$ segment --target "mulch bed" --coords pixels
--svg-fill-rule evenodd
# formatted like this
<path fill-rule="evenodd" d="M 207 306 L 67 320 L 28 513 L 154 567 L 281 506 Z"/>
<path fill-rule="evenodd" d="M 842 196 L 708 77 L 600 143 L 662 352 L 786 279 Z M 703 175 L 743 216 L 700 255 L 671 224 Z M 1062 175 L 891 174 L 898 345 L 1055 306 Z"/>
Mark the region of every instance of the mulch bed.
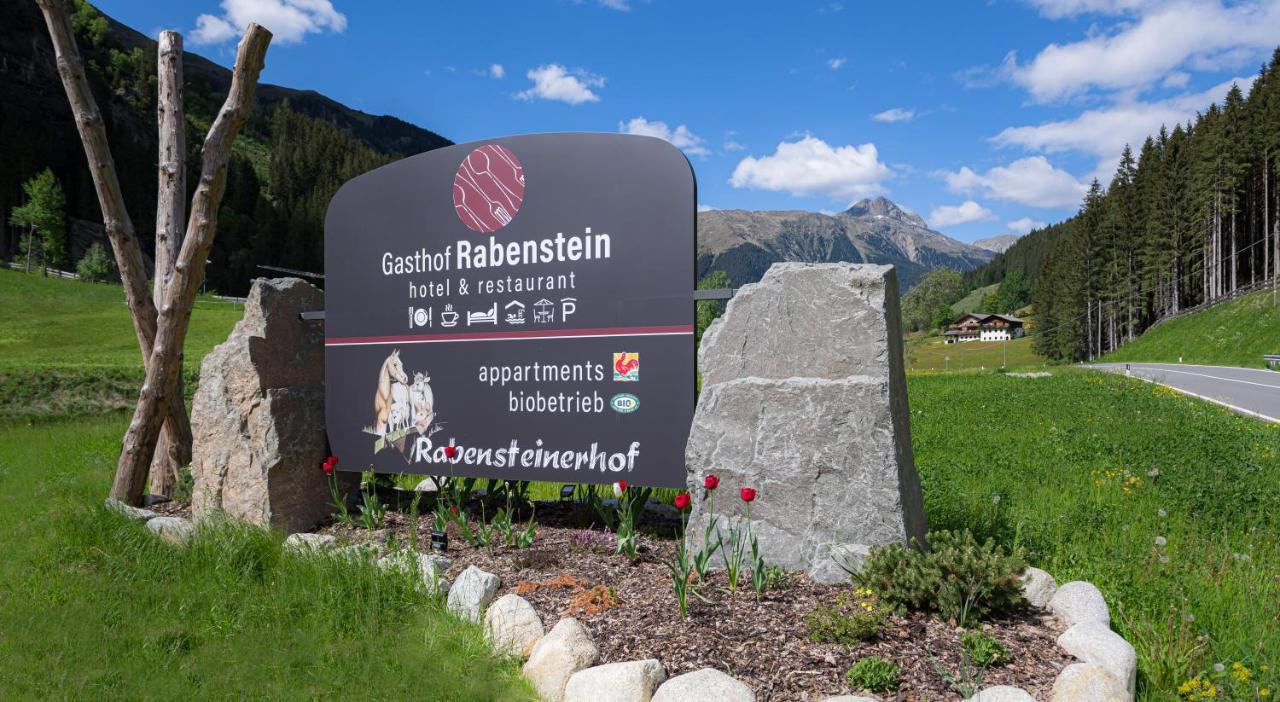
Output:
<path fill-rule="evenodd" d="M 584 544 L 583 518 L 570 503 L 539 503 L 537 540 L 529 549 L 473 548 L 451 530 L 448 554 L 453 563 L 446 575 L 451 581 L 471 564 L 503 578 L 499 595 L 514 592 L 523 596 L 538 610 L 548 628 L 563 616 L 575 616 L 586 625 L 601 653 L 600 664 L 657 657 L 671 676 L 707 667 L 720 669 L 754 688 L 760 702 L 824 699 L 829 696 L 852 693 L 844 674 L 860 658 L 874 654 L 895 661 L 904 673 L 898 693 L 882 700 L 962 700 L 938 671 L 941 666 L 955 673 L 961 669 L 960 631 L 924 613 L 892 618 L 875 640 L 850 647 L 810 642 L 804 617 L 820 604 L 830 604 L 853 585 L 821 585 L 798 573 L 789 588 L 767 591 L 758 601 L 748 579 L 734 593 L 728 592 L 726 576 L 716 572 L 702 590 L 710 604 L 689 595 L 689 618 L 681 623 L 665 562 L 675 554 L 675 539 L 651 534 L 640 538 L 641 552 L 638 562 L 632 564 L 603 544 Z M 1055 677 L 1072 660 L 1055 645 L 1062 628 L 1049 617 L 1029 608 L 986 623 L 982 626 L 1010 651 L 1011 662 L 987 670 L 981 686 L 1014 685 L 1027 690 L 1039 700 L 1048 700 Z M 407 514 L 392 511 L 387 517 L 385 529 L 371 530 L 336 523 L 320 531 L 335 534 L 340 542 L 386 544 L 393 536 L 397 544 L 409 544 L 412 527 Z M 423 514 L 416 527 L 422 548 L 430 541 L 430 514 Z M 658 532 L 670 533 L 670 522 L 659 523 Z"/>

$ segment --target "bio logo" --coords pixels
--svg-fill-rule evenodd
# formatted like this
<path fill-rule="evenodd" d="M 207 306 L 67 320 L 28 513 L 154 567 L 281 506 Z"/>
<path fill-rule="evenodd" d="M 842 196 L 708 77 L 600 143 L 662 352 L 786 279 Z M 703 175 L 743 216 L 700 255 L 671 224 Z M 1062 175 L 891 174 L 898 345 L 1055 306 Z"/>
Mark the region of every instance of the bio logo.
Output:
<path fill-rule="evenodd" d="M 640 403 L 639 399 L 635 395 L 628 393 L 620 393 L 612 397 L 610 401 L 610 405 L 617 413 L 627 414 L 631 413 L 639 409 Z"/>

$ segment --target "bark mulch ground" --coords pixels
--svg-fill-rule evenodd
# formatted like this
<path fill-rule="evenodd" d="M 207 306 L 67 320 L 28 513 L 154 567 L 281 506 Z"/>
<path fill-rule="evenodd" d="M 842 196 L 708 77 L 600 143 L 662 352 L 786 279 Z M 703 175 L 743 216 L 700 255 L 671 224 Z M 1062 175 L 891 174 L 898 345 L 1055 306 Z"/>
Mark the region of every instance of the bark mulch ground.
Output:
<path fill-rule="evenodd" d="M 796 573 L 787 587 L 766 591 L 758 600 L 747 578 L 735 592 L 729 592 L 724 573 L 715 573 L 701 590 L 709 604 L 690 596 L 688 620 L 681 622 L 665 562 L 675 554 L 675 539 L 654 533 L 640 538 L 641 554 L 635 564 L 612 552 L 611 538 L 598 529 L 584 530 L 581 517 L 569 503 L 538 504 L 538 533 L 532 548 L 472 547 L 451 530 L 448 554 L 453 562 L 446 576 L 452 581 L 470 564 L 502 577 L 500 594 L 519 593 L 535 606 L 548 628 L 565 615 L 582 620 L 601 652 L 600 664 L 656 657 L 671 676 L 707 667 L 719 669 L 751 686 L 761 702 L 792 700 L 814 701 L 852 692 L 844 674 L 859 659 L 872 654 L 893 660 L 904 671 L 897 695 L 881 695 L 884 700 L 963 700 L 941 671 L 964 680 L 960 631 L 930 614 L 893 615 L 875 640 L 850 647 L 809 641 L 806 616 L 821 604 L 831 605 L 841 593 L 853 591 L 853 585 L 822 585 Z M 1012 685 L 1026 689 L 1039 700 L 1048 700 L 1055 676 L 1072 660 L 1055 645 L 1062 627 L 1038 611 L 1027 608 L 1012 615 L 984 622 L 982 626 L 1011 652 L 1011 662 L 986 669 L 981 686 Z M 390 512 L 383 529 L 372 530 L 337 524 L 322 529 L 347 543 L 408 544 L 413 530 L 406 513 Z M 429 543 L 430 515 L 421 515 L 416 528 L 422 549 Z"/>

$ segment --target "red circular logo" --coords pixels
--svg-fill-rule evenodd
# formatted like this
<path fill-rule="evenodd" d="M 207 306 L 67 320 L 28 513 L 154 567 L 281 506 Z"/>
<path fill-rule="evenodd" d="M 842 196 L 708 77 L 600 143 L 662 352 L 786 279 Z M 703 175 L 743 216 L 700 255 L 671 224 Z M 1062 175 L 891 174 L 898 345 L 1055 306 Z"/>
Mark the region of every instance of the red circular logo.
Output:
<path fill-rule="evenodd" d="M 502 146 L 490 144 L 474 149 L 463 160 L 456 173 L 453 186 L 453 200 L 457 215 L 468 228 L 481 233 L 492 233 L 509 224 L 517 213 L 523 200 L 525 184 L 521 163 L 510 150 Z"/>

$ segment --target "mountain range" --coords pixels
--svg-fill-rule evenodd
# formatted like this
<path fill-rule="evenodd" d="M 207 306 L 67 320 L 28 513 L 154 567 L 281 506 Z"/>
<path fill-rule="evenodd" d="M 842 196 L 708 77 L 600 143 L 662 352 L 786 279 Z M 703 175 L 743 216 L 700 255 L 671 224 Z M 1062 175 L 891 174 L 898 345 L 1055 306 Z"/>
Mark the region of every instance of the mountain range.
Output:
<path fill-rule="evenodd" d="M 966 272 L 995 258 L 994 251 L 958 241 L 931 229 L 920 216 L 883 197 L 859 200 L 845 211 L 831 215 L 804 211 L 769 211 L 713 210 L 698 213 L 697 269 L 699 278 L 714 270 L 724 271 L 733 286 L 757 281 L 772 263 L 785 261 L 874 263 L 896 265 L 901 289 L 911 288 L 928 270 L 944 267 Z"/>
<path fill-rule="evenodd" d="M 1018 241 L 1019 237 L 1014 235 L 999 235 L 980 239 L 971 242 L 973 246 L 989 250 L 998 253 L 1003 253 L 1009 249 L 1012 245 Z"/>

